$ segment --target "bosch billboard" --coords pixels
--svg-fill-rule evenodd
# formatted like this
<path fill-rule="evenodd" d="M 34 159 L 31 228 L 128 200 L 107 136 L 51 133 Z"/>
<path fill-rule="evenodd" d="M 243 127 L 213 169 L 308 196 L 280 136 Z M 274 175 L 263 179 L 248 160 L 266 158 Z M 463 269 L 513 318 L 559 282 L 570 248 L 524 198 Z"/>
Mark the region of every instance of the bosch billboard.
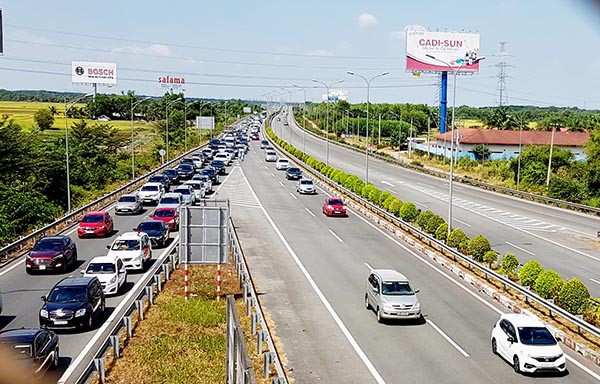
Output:
<path fill-rule="evenodd" d="M 72 61 L 72 83 L 95 84 L 102 84 L 113 85 L 117 84 L 117 68 L 116 63 L 90 62 L 77 61 Z"/>
<path fill-rule="evenodd" d="M 480 40 L 480 35 L 476 33 L 440 32 L 435 32 L 418 29 L 418 30 L 406 30 L 406 71 L 417 71 L 436 72 L 459 68 L 461 72 L 479 72 L 479 64 L 475 59 L 479 56 Z"/>

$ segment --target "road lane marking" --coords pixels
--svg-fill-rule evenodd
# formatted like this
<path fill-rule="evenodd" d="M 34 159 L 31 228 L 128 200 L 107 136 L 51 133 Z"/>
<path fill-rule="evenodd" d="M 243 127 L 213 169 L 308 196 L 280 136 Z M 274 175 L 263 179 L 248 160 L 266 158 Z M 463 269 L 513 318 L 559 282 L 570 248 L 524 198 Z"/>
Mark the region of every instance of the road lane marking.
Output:
<path fill-rule="evenodd" d="M 397 194 L 397 192 L 389 188 L 386 188 L 387 190 L 393 194 Z"/>
<path fill-rule="evenodd" d="M 381 181 L 382 184 L 385 184 L 391 187 L 395 187 L 395 185 L 389 182 L 385 181 Z"/>
<path fill-rule="evenodd" d="M 17 262 L 16 262 L 11 266 L 7 269 L 0 272 L 0 277 L 8 273 L 14 269 L 25 263 L 25 259 L 22 260 Z"/>
<path fill-rule="evenodd" d="M 289 194 L 296 200 L 298 199 L 294 194 L 290 192 Z"/>
<path fill-rule="evenodd" d="M 425 208 L 427 207 L 427 205 L 417 201 L 414 201 L 414 203 Z"/>
<path fill-rule="evenodd" d="M 364 265 L 371 271 L 375 270 L 374 269 L 370 264 L 365 262 Z"/>
<path fill-rule="evenodd" d="M 592 278 L 590 278 L 591 281 L 596 283 L 599 284 L 600 284 L 600 281 L 596 280 Z"/>
<path fill-rule="evenodd" d="M 436 331 L 447 341 L 465 357 L 468 358 L 471 356 L 463 349 L 445 333 L 432 321 L 430 319 L 426 319 L 427 323 Z"/>
<path fill-rule="evenodd" d="M 530 256 L 535 256 L 535 254 L 534 253 L 527 250 L 514 244 L 507 241 L 508 242 L 504 242 L 507 244 L 528 254 L 532 255 Z"/>
<path fill-rule="evenodd" d="M 356 340 L 352 335 L 314 280 L 286 239 L 264 207 L 258 198 L 254 190 L 248 181 L 243 170 L 241 170 L 243 176 L 252 194 L 255 198 L 265 216 L 281 241 L 319 298 L 359 357 L 365 365 L 378 384 L 385 384 L 385 381 L 368 357 L 358 344 Z"/>
<path fill-rule="evenodd" d="M 340 242 L 343 243 L 343 240 L 336 234 L 335 233 L 335 232 L 330 229 L 329 228 L 329 232 Z"/>
<path fill-rule="evenodd" d="M 311 211 L 307 208 L 304 209 L 312 216 L 315 217 L 317 216 Z"/>
<path fill-rule="evenodd" d="M 472 227 L 471 225 L 465 222 L 455 218 L 452 218 L 453 221 L 456 221 L 468 227 Z"/>
<path fill-rule="evenodd" d="M 271 176 L 275 178 L 276 177 L 274 173 L 271 173 Z"/>
<path fill-rule="evenodd" d="M 280 181 L 278 181 L 279 184 L 283 187 L 284 187 L 284 184 Z"/>
<path fill-rule="evenodd" d="M 269 169 L 268 166 L 265 165 L 265 169 L 269 170 L 267 169 Z"/>

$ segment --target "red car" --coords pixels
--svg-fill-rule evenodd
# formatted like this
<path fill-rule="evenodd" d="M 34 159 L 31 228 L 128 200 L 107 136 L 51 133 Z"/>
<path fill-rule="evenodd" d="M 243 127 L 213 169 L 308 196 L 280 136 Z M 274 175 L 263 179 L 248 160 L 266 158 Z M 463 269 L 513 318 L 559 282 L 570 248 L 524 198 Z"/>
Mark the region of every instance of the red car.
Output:
<path fill-rule="evenodd" d="M 114 224 L 111 215 L 106 211 L 94 211 L 86 214 L 80 222 L 78 230 L 78 238 L 89 237 L 107 237 L 111 235 L 114 229 Z"/>
<path fill-rule="evenodd" d="M 179 229 L 179 215 L 177 209 L 164 207 L 165 208 L 158 208 L 149 216 L 154 220 L 159 220 L 165 222 L 169 227 L 169 231 L 174 231 Z"/>
<path fill-rule="evenodd" d="M 342 198 L 327 198 L 324 203 L 322 209 L 323 213 L 327 216 L 347 216 L 346 207 L 343 202 Z"/>

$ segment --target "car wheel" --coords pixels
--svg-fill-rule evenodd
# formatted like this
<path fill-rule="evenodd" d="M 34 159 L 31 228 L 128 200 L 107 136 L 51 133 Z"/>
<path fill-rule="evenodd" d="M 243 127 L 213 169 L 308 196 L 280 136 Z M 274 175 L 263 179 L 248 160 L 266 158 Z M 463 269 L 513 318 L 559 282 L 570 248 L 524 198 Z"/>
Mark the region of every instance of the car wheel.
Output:
<path fill-rule="evenodd" d="M 369 302 L 368 297 L 369 296 L 365 295 L 365 308 L 368 310 L 370 310 L 371 307 Z"/>
<path fill-rule="evenodd" d="M 513 359 L 513 368 L 516 374 L 521 372 L 520 367 L 519 358 L 515 355 Z"/>
<path fill-rule="evenodd" d="M 381 315 L 381 311 L 379 307 L 377 307 L 376 312 L 377 318 L 377 322 L 379 323 L 383 323 L 383 319 Z"/>
<path fill-rule="evenodd" d="M 63 263 L 62 269 L 63 273 L 68 273 L 68 268 L 69 262 L 68 264 L 68 260 L 65 256 L 65 259 Z"/>
<path fill-rule="evenodd" d="M 495 339 L 492 339 L 492 352 L 495 356 L 496 355 L 498 354 L 497 349 L 497 343 Z"/>
<path fill-rule="evenodd" d="M 59 352 L 59 348 L 57 347 L 54 354 L 53 363 L 53 368 L 58 368 L 59 364 L 60 357 Z"/>

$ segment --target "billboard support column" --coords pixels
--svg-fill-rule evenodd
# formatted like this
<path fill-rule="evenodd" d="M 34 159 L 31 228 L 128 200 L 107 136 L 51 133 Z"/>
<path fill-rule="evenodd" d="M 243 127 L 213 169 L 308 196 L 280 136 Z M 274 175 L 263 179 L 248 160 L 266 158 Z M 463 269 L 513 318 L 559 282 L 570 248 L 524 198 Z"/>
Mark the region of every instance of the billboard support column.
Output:
<path fill-rule="evenodd" d="M 441 73 L 441 78 L 440 101 L 440 134 L 444 134 L 446 131 L 447 99 L 447 94 L 448 74 L 447 70 Z"/>

